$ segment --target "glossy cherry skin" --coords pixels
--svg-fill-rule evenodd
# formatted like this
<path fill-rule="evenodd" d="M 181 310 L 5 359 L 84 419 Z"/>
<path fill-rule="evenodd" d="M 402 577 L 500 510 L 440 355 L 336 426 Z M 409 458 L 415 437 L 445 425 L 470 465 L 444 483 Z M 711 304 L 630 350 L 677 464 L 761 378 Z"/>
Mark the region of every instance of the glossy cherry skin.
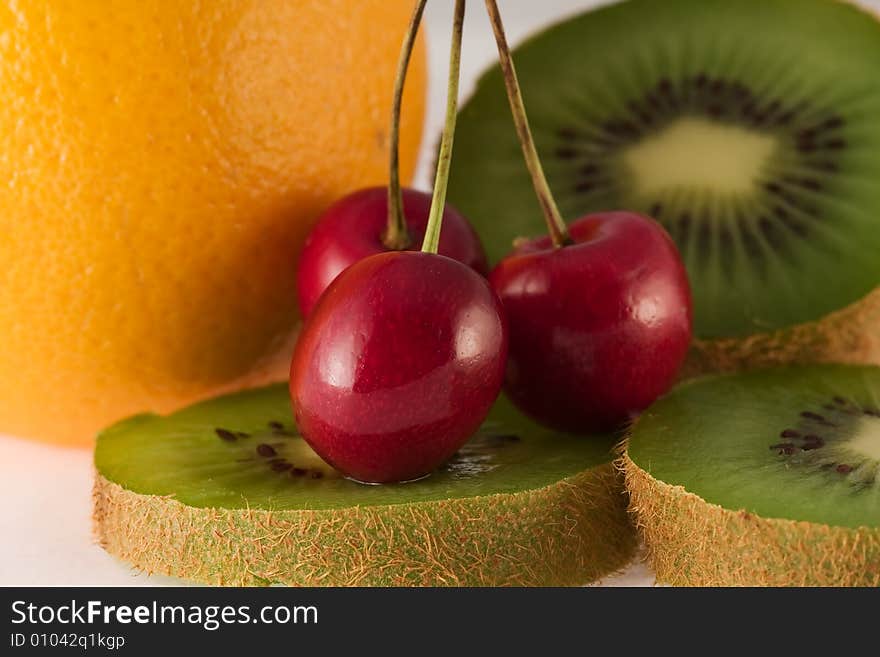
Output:
<path fill-rule="evenodd" d="M 322 215 L 309 235 L 300 258 L 297 276 L 299 306 L 303 317 L 307 317 L 323 292 L 342 271 L 367 256 L 389 251 L 382 241 L 387 224 L 387 187 L 374 187 L 357 191 L 339 200 Z M 445 208 L 438 250 L 440 254 L 458 260 L 485 276 L 489 272 L 486 256 L 478 236 L 467 220 L 447 203 Z M 404 213 L 410 236 L 410 250 L 421 249 L 431 204 L 431 195 L 420 191 L 404 188 L 402 192 Z"/>
<path fill-rule="evenodd" d="M 490 274 L 490 281 L 506 309 L 510 328 L 510 352 L 505 384 L 505 391 L 521 410 L 547 426 L 572 433 L 588 433 L 615 429 L 672 387 L 689 348 L 692 329 L 692 303 L 687 273 L 674 243 L 660 225 L 647 217 L 623 211 L 586 216 L 570 224 L 569 231 L 574 244 L 555 249 L 548 238 L 520 242 L 513 253 L 501 261 Z"/>
<path fill-rule="evenodd" d="M 503 380 L 508 345 L 507 324 L 500 302 L 484 277 L 459 262 L 447 257 L 411 251 L 376 254 L 354 264 L 337 278 L 322 297 L 299 337 L 291 365 L 290 392 L 297 425 L 304 438 L 324 460 L 351 478 L 364 482 L 389 482 L 414 480 L 430 473 L 452 456 L 477 430 L 499 394 Z"/>

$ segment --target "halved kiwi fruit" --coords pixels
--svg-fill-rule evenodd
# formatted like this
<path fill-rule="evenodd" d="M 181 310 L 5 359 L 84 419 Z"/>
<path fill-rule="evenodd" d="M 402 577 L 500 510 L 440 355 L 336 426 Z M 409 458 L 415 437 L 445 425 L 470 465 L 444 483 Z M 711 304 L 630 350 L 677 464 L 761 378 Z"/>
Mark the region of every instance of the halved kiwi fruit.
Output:
<path fill-rule="evenodd" d="M 555 434 L 528 421 L 503 399 L 498 402 L 477 435 L 441 470 L 418 482 L 370 487 L 343 478 L 312 452 L 293 426 L 287 386 L 278 385 L 209 400 L 165 417 L 144 414 L 122 422 L 101 433 L 97 440 L 94 523 L 99 542 L 111 553 L 142 569 L 214 584 L 377 585 L 579 585 L 623 567 L 634 553 L 636 539 L 627 514 L 622 478 L 611 463 L 612 437 L 591 439 Z"/>
<path fill-rule="evenodd" d="M 644 413 L 633 427 L 622 462 L 633 511 L 659 581 L 681 585 L 791 585 L 880 586 L 880 367 L 815 365 L 707 377 L 684 383 Z"/>
<path fill-rule="evenodd" d="M 880 74 L 880 24 L 869 14 L 849 4 L 820 0 L 630 0 L 575 17 L 523 43 L 514 56 L 538 149 L 563 214 L 568 220 L 594 211 L 630 209 L 657 217 L 678 244 L 690 274 L 694 296 L 696 341 L 687 373 L 804 361 L 880 362 Z M 474 222 L 494 261 L 506 254 L 514 237 L 542 234 L 544 227 L 512 125 L 500 70 L 495 66 L 482 77 L 472 98 L 461 111 L 448 198 Z"/>

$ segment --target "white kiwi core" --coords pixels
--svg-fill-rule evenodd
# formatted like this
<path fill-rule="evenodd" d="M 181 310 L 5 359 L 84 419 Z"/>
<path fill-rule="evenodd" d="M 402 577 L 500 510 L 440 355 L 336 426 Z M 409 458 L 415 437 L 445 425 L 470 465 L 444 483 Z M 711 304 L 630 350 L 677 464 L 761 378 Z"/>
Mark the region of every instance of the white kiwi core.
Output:
<path fill-rule="evenodd" d="M 869 417 L 864 419 L 860 420 L 858 428 L 851 439 L 845 444 L 846 448 L 864 458 L 880 462 L 880 419 Z"/>
<path fill-rule="evenodd" d="M 752 191 L 776 152 L 779 145 L 775 136 L 695 117 L 685 117 L 676 121 L 659 133 L 632 146 L 622 153 L 623 162 L 633 177 L 638 195 L 650 196 L 669 192 L 678 189 L 693 191 L 704 189 L 714 194 L 744 194 Z"/>

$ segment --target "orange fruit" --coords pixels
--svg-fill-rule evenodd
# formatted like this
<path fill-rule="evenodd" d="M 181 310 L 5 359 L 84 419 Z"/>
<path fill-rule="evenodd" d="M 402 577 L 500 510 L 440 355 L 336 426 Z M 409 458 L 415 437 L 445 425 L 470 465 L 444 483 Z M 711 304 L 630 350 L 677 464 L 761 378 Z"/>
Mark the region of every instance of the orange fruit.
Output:
<path fill-rule="evenodd" d="M 285 376 L 296 315 L 295 276 L 298 252 L 314 217 L 333 200 L 355 188 L 387 182 L 387 125 L 397 55 L 413 4 L 407 0 L 233 0 L 193 3 L 158 0 L 30 0 L 0 5 L 0 335 L 0 432 L 66 443 L 88 444 L 98 428 L 125 415 L 148 410 L 163 412 L 217 392 Z M 408 79 L 402 130 L 402 156 L 405 179 L 414 167 L 424 109 L 425 65 L 420 45 Z"/>

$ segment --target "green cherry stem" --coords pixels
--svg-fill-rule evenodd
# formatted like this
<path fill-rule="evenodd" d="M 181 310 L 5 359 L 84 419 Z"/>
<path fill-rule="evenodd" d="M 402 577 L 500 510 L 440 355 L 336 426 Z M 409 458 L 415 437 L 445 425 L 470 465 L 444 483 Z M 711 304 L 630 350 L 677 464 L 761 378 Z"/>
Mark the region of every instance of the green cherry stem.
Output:
<path fill-rule="evenodd" d="M 431 207 L 422 249 L 423 252 L 436 254 L 438 250 L 439 240 L 446 195 L 455 130 L 459 84 L 462 34 L 465 10 L 465 0 L 456 0 L 453 27 L 448 79 L 446 114 L 437 164 Z"/>
<path fill-rule="evenodd" d="M 394 85 L 389 136 L 389 175 L 388 198 L 388 223 L 382 238 L 383 244 L 391 250 L 403 250 L 409 248 L 411 241 L 404 216 L 399 171 L 399 137 L 402 100 L 406 77 L 419 28 L 427 0 L 417 0 L 410 21 L 401 49 Z"/>
<path fill-rule="evenodd" d="M 523 152 L 525 161 L 554 246 L 559 247 L 572 243 L 571 239 L 549 186 L 538 155 L 530 128 L 519 84 L 497 4 L 495 0 L 484 0 L 495 35 L 500 62 L 514 123 Z"/>

